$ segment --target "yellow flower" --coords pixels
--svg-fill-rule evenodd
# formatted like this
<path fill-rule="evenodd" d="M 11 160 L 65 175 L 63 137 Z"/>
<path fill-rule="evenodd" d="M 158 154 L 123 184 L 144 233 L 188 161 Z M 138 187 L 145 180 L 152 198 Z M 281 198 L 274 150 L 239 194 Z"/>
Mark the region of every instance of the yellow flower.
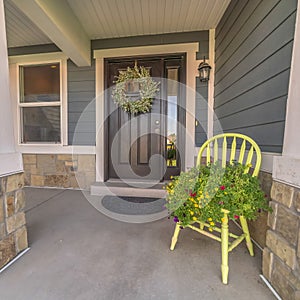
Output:
<path fill-rule="evenodd" d="M 223 193 L 226 195 L 229 193 L 225 192 Z"/>
<path fill-rule="evenodd" d="M 194 214 L 194 212 L 190 210 L 191 211 L 189 211 L 191 216 L 195 215 Z"/>
<path fill-rule="evenodd" d="M 194 204 L 194 207 L 198 208 L 200 206 L 198 204 Z"/>
<path fill-rule="evenodd" d="M 212 220 L 212 218 L 208 218 L 208 221 L 211 222 Z"/>
<path fill-rule="evenodd" d="M 191 219 L 195 221 L 198 219 L 195 217 L 195 216 Z"/>
<path fill-rule="evenodd" d="M 210 222 L 210 225 L 213 226 L 216 224 L 214 222 Z"/>
<path fill-rule="evenodd" d="M 224 222 L 225 220 L 224 216 L 222 219 L 221 217 L 221 221 Z"/>
<path fill-rule="evenodd" d="M 211 233 L 213 230 L 213 228 L 208 228 L 208 229 Z"/>

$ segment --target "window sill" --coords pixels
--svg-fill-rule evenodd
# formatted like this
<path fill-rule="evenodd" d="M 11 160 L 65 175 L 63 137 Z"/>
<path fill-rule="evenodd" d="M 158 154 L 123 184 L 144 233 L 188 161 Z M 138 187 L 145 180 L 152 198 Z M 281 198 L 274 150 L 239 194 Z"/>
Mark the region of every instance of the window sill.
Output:
<path fill-rule="evenodd" d="M 16 147 L 18 152 L 30 154 L 28 153 L 41 154 L 95 154 L 96 152 L 96 147 L 94 146 L 64 146 L 60 144 L 20 144 Z"/>

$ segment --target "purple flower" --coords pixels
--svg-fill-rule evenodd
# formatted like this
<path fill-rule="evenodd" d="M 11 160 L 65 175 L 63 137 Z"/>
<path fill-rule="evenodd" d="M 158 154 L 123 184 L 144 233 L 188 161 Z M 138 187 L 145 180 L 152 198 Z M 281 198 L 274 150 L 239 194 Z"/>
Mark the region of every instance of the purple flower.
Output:
<path fill-rule="evenodd" d="M 178 217 L 176 215 L 173 220 L 174 220 L 175 223 L 178 223 L 179 221 Z"/>

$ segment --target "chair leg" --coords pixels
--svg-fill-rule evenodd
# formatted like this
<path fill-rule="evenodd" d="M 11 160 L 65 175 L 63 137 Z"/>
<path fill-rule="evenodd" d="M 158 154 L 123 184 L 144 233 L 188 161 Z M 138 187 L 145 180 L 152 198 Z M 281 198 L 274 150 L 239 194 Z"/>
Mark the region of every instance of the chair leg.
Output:
<path fill-rule="evenodd" d="M 222 280 L 223 284 L 227 284 L 228 282 L 228 275 L 229 271 L 228 260 L 228 245 L 229 241 L 228 228 L 228 217 L 226 213 L 224 213 L 224 215 L 221 226 L 221 237 L 222 257 L 222 266 L 221 264 Z"/>
<path fill-rule="evenodd" d="M 248 249 L 251 256 L 254 256 L 253 245 L 253 243 L 252 243 L 248 227 L 247 220 L 242 216 L 240 217 L 240 221 L 242 228 L 242 229 L 245 235 L 246 244 Z"/>
<path fill-rule="evenodd" d="M 170 250 L 174 250 L 176 244 L 178 239 L 178 236 L 180 232 L 180 225 L 177 223 L 175 227 L 174 233 L 172 238 L 171 247 L 170 245 Z"/>

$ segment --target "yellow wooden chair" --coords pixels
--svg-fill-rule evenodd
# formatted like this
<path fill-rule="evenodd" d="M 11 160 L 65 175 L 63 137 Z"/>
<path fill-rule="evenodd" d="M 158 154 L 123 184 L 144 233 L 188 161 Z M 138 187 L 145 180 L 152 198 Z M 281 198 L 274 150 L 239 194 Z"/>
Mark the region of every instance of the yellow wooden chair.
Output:
<path fill-rule="evenodd" d="M 197 159 L 197 166 L 203 163 L 208 164 L 212 162 L 220 161 L 224 168 L 228 162 L 231 163 L 234 161 L 250 166 L 250 163 L 253 167 L 252 177 L 258 175 L 261 163 L 261 152 L 255 141 L 247 136 L 235 133 L 226 133 L 217 135 L 206 141 L 200 148 Z M 197 221 L 193 224 L 186 226 L 221 243 L 222 255 L 222 265 L 221 263 L 222 281 L 226 285 L 228 282 L 228 274 L 229 270 L 228 263 L 228 253 L 241 243 L 245 239 L 247 247 L 251 256 L 254 256 L 253 247 L 246 219 L 241 215 L 239 219 L 243 233 L 240 236 L 229 232 L 228 225 L 228 210 L 222 209 L 224 215 L 220 228 L 216 227 L 213 230 L 217 233 L 205 231 L 205 229 L 211 226 L 207 223 Z M 177 222 L 172 240 L 170 249 L 174 250 L 181 228 L 181 224 Z M 245 170 L 245 173 L 249 173 L 250 167 Z M 219 151 L 221 154 L 219 157 Z"/>

